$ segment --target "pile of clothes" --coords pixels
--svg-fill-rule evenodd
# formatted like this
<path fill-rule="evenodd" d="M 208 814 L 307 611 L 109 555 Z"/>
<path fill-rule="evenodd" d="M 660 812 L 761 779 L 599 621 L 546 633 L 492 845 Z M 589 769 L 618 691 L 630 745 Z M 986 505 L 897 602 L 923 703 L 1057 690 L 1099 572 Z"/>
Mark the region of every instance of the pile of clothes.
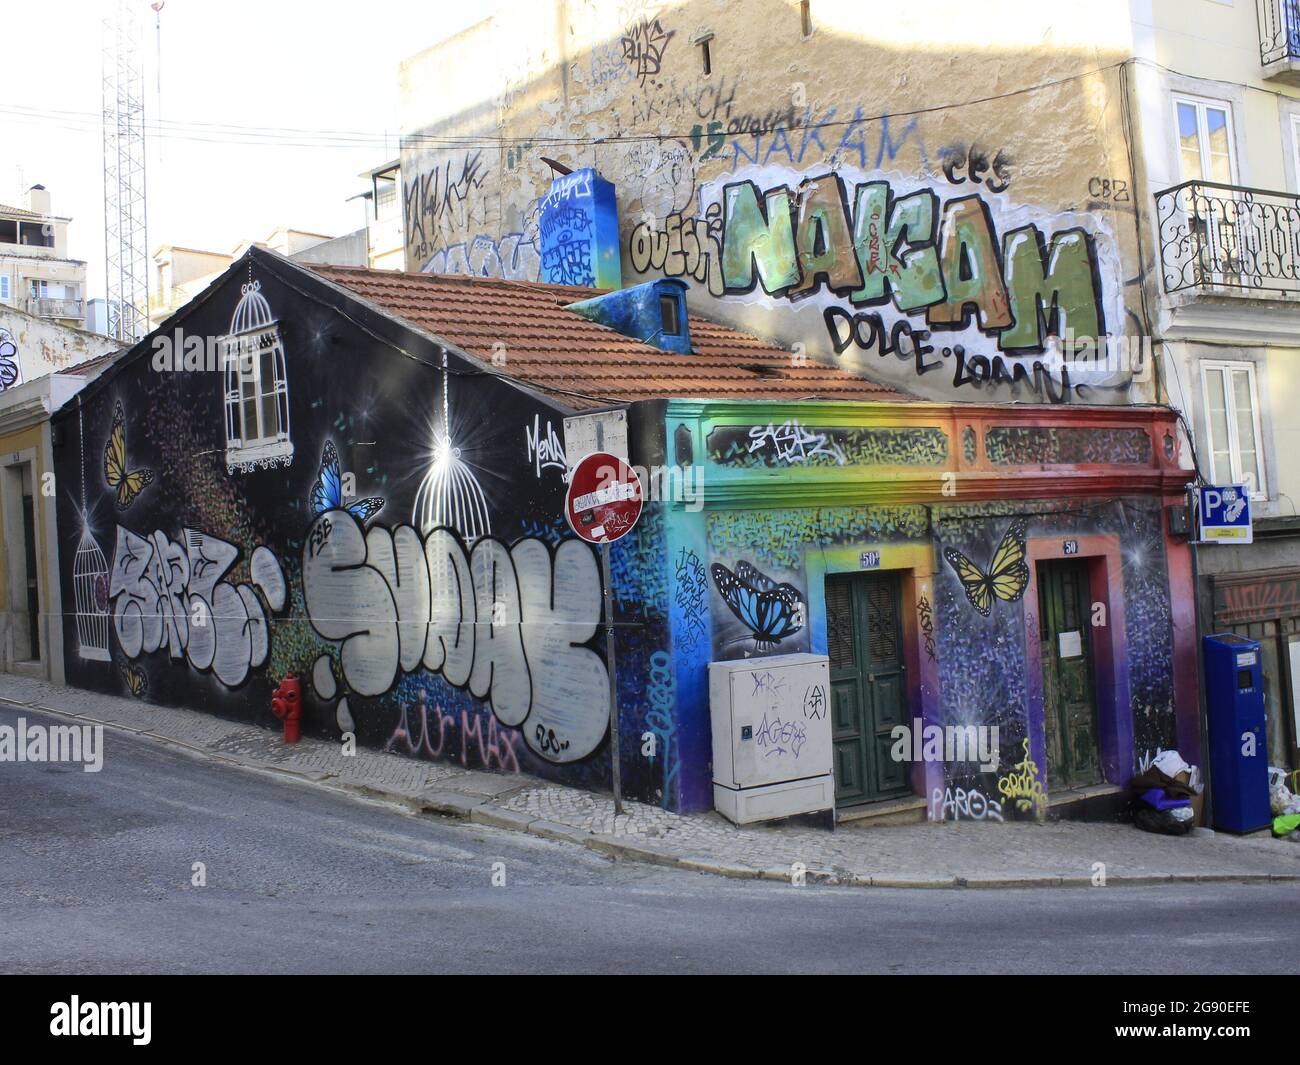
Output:
<path fill-rule="evenodd" d="M 1134 822 L 1139 828 L 1159 834 L 1184 835 L 1192 831 L 1199 819 L 1202 788 L 1197 767 L 1189 765 L 1176 751 L 1159 751 L 1147 769 L 1133 778 L 1130 785 L 1134 793 L 1132 812 Z"/>
<path fill-rule="evenodd" d="M 1275 836 L 1286 838 L 1295 842 L 1300 842 L 1300 798 L 1287 785 L 1288 776 L 1293 783 L 1300 777 L 1300 772 L 1287 774 L 1286 770 L 1270 767 L 1270 809 L 1273 816 L 1273 832 Z"/>

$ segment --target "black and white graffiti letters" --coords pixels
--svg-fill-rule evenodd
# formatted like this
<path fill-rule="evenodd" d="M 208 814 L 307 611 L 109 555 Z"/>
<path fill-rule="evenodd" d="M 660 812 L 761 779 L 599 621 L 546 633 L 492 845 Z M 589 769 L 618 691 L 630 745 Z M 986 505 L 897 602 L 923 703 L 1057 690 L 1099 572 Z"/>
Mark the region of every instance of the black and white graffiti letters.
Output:
<path fill-rule="evenodd" d="M 236 545 L 191 528 L 183 530 L 183 544 L 172 541 L 160 530 L 145 538 L 119 525 L 109 590 L 115 633 L 124 654 L 131 659 L 166 647 L 171 658 L 186 658 L 195 669 L 212 671 L 225 686 L 234 687 L 246 680 L 249 670 L 265 664 L 270 647 L 264 595 L 274 609 L 284 604 L 284 576 L 272 552 L 258 548 L 254 578 L 261 596 L 252 584 L 232 584 L 222 579 L 240 556 Z"/>
<path fill-rule="evenodd" d="M 749 453 L 761 452 L 769 448 L 779 461 L 791 464 L 803 462 L 815 456 L 830 456 L 839 465 L 845 465 L 845 457 L 837 444 L 828 441 L 825 433 L 813 432 L 801 426 L 797 419 L 791 419 L 779 425 L 753 426 L 749 431 L 750 442 Z"/>
<path fill-rule="evenodd" d="M 412 526 L 364 528 L 346 512 L 335 510 L 319 516 L 305 537 L 302 563 L 304 602 L 313 627 L 327 639 L 341 641 L 340 659 L 347 684 L 360 696 L 377 696 L 390 690 L 402 674 L 422 669 L 441 674 L 447 683 L 488 701 L 501 724 L 520 728 L 525 742 L 540 756 L 556 763 L 586 758 L 601 743 L 608 726 L 608 681 L 605 663 L 590 646 L 601 615 L 601 583 L 593 551 L 579 540 L 564 541 L 553 554 L 544 541 L 529 538 L 509 546 L 491 537 L 480 538 L 470 550 L 454 531 L 439 526 L 422 538 Z"/>
<path fill-rule="evenodd" d="M 567 464 L 563 444 L 551 421 L 547 419 L 543 428 L 540 415 L 535 414 L 532 427 L 525 426 L 527 456 L 533 467 L 535 476 L 540 479 L 544 470 L 552 469 L 559 471 L 562 477 L 567 477 Z"/>

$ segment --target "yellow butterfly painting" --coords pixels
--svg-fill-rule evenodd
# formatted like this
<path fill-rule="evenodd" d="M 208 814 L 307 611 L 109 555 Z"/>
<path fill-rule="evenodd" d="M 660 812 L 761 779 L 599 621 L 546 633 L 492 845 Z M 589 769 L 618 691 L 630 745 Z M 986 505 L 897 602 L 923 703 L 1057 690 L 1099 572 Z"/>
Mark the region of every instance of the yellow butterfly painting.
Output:
<path fill-rule="evenodd" d="M 146 677 L 143 671 L 139 666 L 133 664 L 120 667 L 123 680 L 131 694 L 138 699 L 144 697 L 148 688 Z"/>
<path fill-rule="evenodd" d="M 981 615 L 988 618 L 995 598 L 1014 603 L 1022 598 L 1029 584 L 1030 572 L 1026 562 L 1026 520 L 1017 518 L 1009 527 L 995 551 L 986 574 L 966 556 L 953 548 L 944 548 L 944 555 L 959 577 L 968 600 Z"/>
<path fill-rule="evenodd" d="M 122 405 L 119 400 L 115 407 L 111 433 L 104 452 L 104 475 L 109 487 L 116 490 L 116 504 L 119 509 L 125 509 L 131 505 L 143 489 L 154 481 L 154 473 L 150 469 L 126 470 L 126 460 L 125 416 Z"/>

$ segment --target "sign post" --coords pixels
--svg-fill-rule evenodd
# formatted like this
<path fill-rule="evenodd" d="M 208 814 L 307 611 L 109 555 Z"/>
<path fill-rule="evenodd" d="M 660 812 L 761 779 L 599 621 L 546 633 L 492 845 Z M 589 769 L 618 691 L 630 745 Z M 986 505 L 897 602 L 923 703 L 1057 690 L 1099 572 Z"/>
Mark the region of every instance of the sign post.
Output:
<path fill-rule="evenodd" d="M 616 817 L 622 813 L 621 788 L 621 748 L 617 694 L 615 650 L 615 635 L 611 589 L 610 547 L 608 541 L 601 541 L 600 550 L 602 564 L 603 604 L 605 621 L 607 660 L 609 688 L 611 762 L 611 778 Z"/>
<path fill-rule="evenodd" d="M 566 519 L 575 533 L 586 542 L 600 545 L 609 684 L 611 774 L 616 816 L 622 813 L 619 720 L 618 709 L 610 545 L 631 531 L 639 518 L 643 504 L 642 487 L 637 473 L 624 461 L 609 453 L 597 451 L 587 455 L 578 462 L 570 475 L 566 498 Z"/>

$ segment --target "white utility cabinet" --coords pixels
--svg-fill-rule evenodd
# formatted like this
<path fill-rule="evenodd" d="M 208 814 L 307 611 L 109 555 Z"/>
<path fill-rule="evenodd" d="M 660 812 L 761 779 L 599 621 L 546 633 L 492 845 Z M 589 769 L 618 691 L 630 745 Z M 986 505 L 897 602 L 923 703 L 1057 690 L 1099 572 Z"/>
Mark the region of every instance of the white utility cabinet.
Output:
<path fill-rule="evenodd" d="M 748 823 L 834 808 L 829 671 L 827 655 L 793 654 L 709 663 L 713 753 L 714 807 L 734 823 Z"/>

